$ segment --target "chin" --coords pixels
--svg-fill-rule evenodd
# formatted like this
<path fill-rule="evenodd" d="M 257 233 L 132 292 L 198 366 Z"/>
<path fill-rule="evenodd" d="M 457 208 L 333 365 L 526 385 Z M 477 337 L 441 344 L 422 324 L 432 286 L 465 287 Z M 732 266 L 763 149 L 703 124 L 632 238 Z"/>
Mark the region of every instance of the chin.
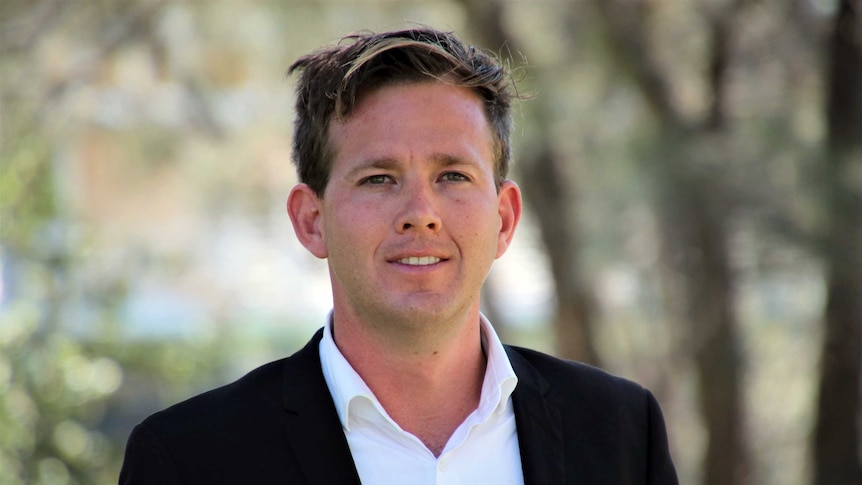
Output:
<path fill-rule="evenodd" d="M 439 302 L 424 302 L 420 305 L 414 304 L 404 306 L 390 313 L 394 321 L 402 321 L 408 326 L 414 327 L 418 330 L 427 330 L 448 322 L 456 322 L 465 317 L 470 307 L 469 305 L 437 301 Z"/>

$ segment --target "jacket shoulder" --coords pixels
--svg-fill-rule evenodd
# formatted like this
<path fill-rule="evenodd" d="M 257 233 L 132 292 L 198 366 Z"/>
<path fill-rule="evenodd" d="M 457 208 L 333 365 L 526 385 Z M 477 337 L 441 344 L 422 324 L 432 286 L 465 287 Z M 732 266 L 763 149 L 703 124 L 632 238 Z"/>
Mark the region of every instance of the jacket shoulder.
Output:
<path fill-rule="evenodd" d="M 589 401 L 621 403 L 632 402 L 642 403 L 649 392 L 637 383 L 584 363 L 559 358 L 535 350 L 514 346 L 506 346 L 507 352 L 520 381 L 536 386 L 540 392 L 545 393 L 551 398 L 566 401 L 576 398 L 583 403 L 585 397 L 589 396 Z"/>
<path fill-rule="evenodd" d="M 335 409 L 325 400 L 328 396 L 320 367 L 317 349 L 319 332 L 306 346 L 291 356 L 259 367 L 234 382 L 198 395 L 148 417 L 131 432 L 127 445 L 120 483 L 125 485 L 189 483 L 214 485 L 224 483 L 302 483 L 302 463 L 296 459 L 297 446 L 303 446 L 310 433 L 297 431 L 309 420 L 328 425 L 328 432 L 316 439 L 327 444 L 337 442 L 338 437 L 343 438 Z M 296 402 L 301 403 L 302 419 L 298 419 Z"/>
<path fill-rule="evenodd" d="M 271 428 L 271 418 L 273 413 L 279 413 L 283 410 L 288 384 L 298 376 L 314 374 L 315 369 L 319 369 L 319 361 L 317 348 L 322 332 L 318 331 L 312 339 L 301 349 L 292 355 L 260 366 L 233 382 L 198 395 L 153 414 L 144 421 L 144 425 L 159 429 L 168 435 L 183 432 L 212 432 L 224 435 L 231 423 L 239 423 L 246 426 L 258 424 Z"/>
<path fill-rule="evenodd" d="M 558 358 L 532 350 L 507 346 L 507 353 L 518 377 L 518 382 L 513 397 L 517 416 L 519 405 L 522 409 L 518 435 L 531 432 L 531 428 L 550 429 L 559 435 L 562 456 L 567 457 L 567 474 L 577 483 L 645 483 L 659 485 L 678 484 L 670 453 L 664 420 L 658 403 L 650 391 L 636 383 L 585 364 Z"/>
<path fill-rule="evenodd" d="M 283 369 L 287 359 L 280 359 L 257 368 L 235 381 L 200 394 L 155 413 L 144 420 L 143 425 L 158 430 L 161 435 L 198 435 L 219 429 L 223 431 L 225 425 L 238 419 L 247 422 L 265 411 L 271 412 L 281 408 Z"/>

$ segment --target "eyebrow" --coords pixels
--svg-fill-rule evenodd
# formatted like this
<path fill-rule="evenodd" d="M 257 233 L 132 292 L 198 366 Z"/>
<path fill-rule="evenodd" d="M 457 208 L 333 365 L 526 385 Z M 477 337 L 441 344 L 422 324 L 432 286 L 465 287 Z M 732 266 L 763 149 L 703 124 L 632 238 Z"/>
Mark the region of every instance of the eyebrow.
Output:
<path fill-rule="evenodd" d="M 364 161 L 357 166 L 347 172 L 346 176 L 348 179 L 356 177 L 362 172 L 375 169 L 388 170 L 397 170 L 403 163 L 396 159 L 384 157 L 385 158 L 375 158 Z M 443 167 L 447 167 L 455 165 L 480 166 L 480 163 L 470 158 L 463 158 L 445 153 L 431 156 L 431 161 L 436 164 Z"/>
<path fill-rule="evenodd" d="M 390 158 L 376 158 L 372 159 L 366 160 L 347 172 L 346 176 L 349 180 L 355 177 L 360 173 L 369 170 L 374 169 L 393 170 L 398 167 L 399 163 L 397 160 Z"/>

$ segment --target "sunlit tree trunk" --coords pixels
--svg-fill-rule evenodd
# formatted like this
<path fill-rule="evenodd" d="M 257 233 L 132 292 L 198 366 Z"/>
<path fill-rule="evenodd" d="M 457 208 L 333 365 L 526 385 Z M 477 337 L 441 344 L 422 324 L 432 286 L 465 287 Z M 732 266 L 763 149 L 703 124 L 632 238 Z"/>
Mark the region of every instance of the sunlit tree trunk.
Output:
<path fill-rule="evenodd" d="M 817 413 L 813 444 L 815 485 L 857 485 L 862 483 L 862 466 L 860 462 L 860 433 L 862 433 L 860 391 L 862 384 L 862 16 L 862 3 L 857 0 L 843 0 L 838 11 L 830 44 L 829 87 L 827 102 L 828 141 L 826 189 L 829 224 L 827 255 L 827 289 Z"/>

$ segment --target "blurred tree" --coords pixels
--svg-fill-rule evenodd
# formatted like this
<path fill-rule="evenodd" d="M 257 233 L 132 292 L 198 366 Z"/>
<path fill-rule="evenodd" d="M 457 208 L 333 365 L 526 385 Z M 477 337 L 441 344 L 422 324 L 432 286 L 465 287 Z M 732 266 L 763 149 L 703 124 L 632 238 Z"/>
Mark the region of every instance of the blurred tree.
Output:
<path fill-rule="evenodd" d="M 859 446 L 862 429 L 862 327 L 862 2 L 855 0 L 842 0 L 837 12 L 827 54 L 828 60 L 826 114 L 828 130 L 825 164 L 826 172 L 824 191 L 827 217 L 826 252 L 827 288 L 817 413 L 813 441 L 815 470 L 813 483 L 817 485 L 862 485 L 862 451 Z"/>
<path fill-rule="evenodd" d="M 524 186 L 524 195 L 527 207 L 538 223 L 540 235 L 545 248 L 553 280 L 556 307 L 553 325 L 555 353 L 559 356 L 599 366 L 600 362 L 593 333 L 593 302 L 582 270 L 575 190 L 572 176 L 567 168 L 572 163 L 567 157 L 557 152 L 552 128 L 553 118 L 548 107 L 555 103 L 559 94 L 554 92 L 547 77 L 522 81 L 521 89 L 542 91 L 542 98 L 525 103 L 524 112 L 528 118 L 524 124 L 530 126 L 531 137 L 521 142 L 528 147 L 520 151 L 518 159 L 519 179 Z M 522 66 L 524 51 L 515 37 L 506 29 L 504 2 L 493 0 L 478 2 L 463 0 L 462 4 L 468 13 L 469 29 L 481 44 L 507 59 L 517 72 Z"/>
<path fill-rule="evenodd" d="M 37 3 L 7 0 L 0 4 L 0 106 L 3 110 L 0 137 L 0 376 L 0 484 L 92 484 L 115 483 L 128 426 L 125 422 L 119 435 L 105 425 L 109 419 L 128 419 L 128 409 L 117 411 L 115 402 L 130 391 L 122 385 L 131 378 L 154 375 L 167 376 L 174 389 L 185 395 L 187 390 L 214 373 L 216 342 L 200 342 L 192 346 L 179 340 L 154 346 L 145 342 L 120 342 L 117 327 L 131 272 L 115 278 L 94 279 L 85 268 L 99 267 L 86 226 L 65 204 L 62 163 L 63 149 L 51 135 L 57 107 L 69 93 L 98 77 L 100 67 L 119 51 L 133 43 L 146 42 L 153 16 L 164 2 L 78 3 L 45 0 Z M 40 65 L 32 60 L 44 46 L 40 42 L 69 27 L 67 21 L 93 36 L 79 38 L 94 54 L 68 71 L 57 70 L 54 76 L 39 76 Z"/>
<path fill-rule="evenodd" d="M 4 141 L 0 150 L 0 262 L 4 274 L 3 305 L 0 309 L 0 484 L 103 483 L 116 473 L 117 456 L 114 444 L 99 428 L 107 401 L 121 386 L 123 374 L 119 362 L 93 342 L 65 333 L 62 324 L 78 306 L 76 299 L 88 293 L 75 282 L 74 271 L 80 260 L 81 240 L 75 241 L 69 222 L 61 218 L 57 205 L 51 161 L 52 153 L 47 141 L 36 134 L 25 135 L 28 124 L 14 124 L 12 119 L 4 119 Z M 101 297 L 115 303 L 116 288 L 106 288 Z M 105 306 L 105 313 L 93 319 L 93 329 L 105 324 L 100 318 L 108 315 L 110 306 Z M 23 107 L 5 99 L 4 108 L 16 110 Z"/>
<path fill-rule="evenodd" d="M 658 124 L 656 147 L 648 165 L 643 165 L 657 183 L 658 204 L 666 246 L 666 262 L 679 276 L 686 347 L 696 367 L 701 412 L 707 433 L 706 453 L 703 462 L 703 483 L 710 485 L 735 485 L 748 483 L 750 460 L 744 432 L 742 347 L 733 291 L 735 285 L 730 260 L 730 223 L 733 196 L 722 174 L 731 161 L 728 153 L 718 148 L 729 141 L 726 95 L 732 31 L 746 2 L 734 0 L 716 8 L 702 8 L 710 31 L 706 82 L 710 104 L 704 118 L 686 116 L 679 106 L 670 72 L 661 62 L 661 54 L 656 51 L 651 21 L 656 5 L 649 1 L 598 0 L 595 4 L 603 15 L 611 43 L 615 47 L 620 65 L 629 73 Z"/>

